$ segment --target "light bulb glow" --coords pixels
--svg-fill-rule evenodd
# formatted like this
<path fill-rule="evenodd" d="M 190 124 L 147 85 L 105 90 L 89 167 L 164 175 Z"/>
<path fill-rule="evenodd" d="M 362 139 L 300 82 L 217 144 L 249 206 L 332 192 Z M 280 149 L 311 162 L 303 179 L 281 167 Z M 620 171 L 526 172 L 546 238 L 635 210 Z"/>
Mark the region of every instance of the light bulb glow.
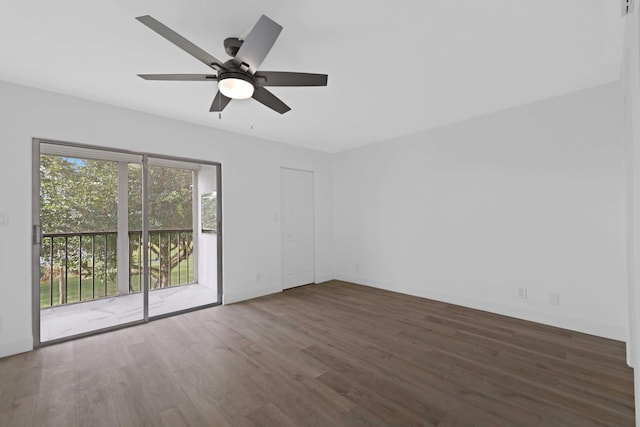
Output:
<path fill-rule="evenodd" d="M 221 93 L 225 96 L 229 98 L 236 99 L 245 99 L 250 98 L 253 94 L 254 90 L 254 86 L 248 81 L 242 79 L 230 77 L 219 81 L 218 86 Z"/>

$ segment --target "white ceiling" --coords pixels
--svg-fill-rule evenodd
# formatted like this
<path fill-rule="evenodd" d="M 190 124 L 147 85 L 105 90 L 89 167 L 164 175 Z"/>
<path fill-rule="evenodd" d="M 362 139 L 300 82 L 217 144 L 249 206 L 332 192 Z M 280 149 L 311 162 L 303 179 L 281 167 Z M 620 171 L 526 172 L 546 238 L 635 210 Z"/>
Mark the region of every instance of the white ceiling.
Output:
<path fill-rule="evenodd" d="M 5 0 L 0 5 L 0 80 L 14 82 L 142 111 L 328 152 L 333 152 L 424 130 L 619 79 L 623 29 L 619 0 L 431 0 L 359 1 L 337 0 L 310 1 L 296 0 L 153 0 Z M 293 110 L 281 116 L 252 100 L 233 101 L 221 115 L 207 112 L 216 90 L 216 82 L 152 82 L 137 78 L 137 73 L 207 73 L 211 70 L 134 19 L 147 13 L 224 61 L 223 38 L 242 35 L 265 13 L 285 28 L 261 68 L 267 70 L 328 73 L 329 87 L 293 88 L 271 88 Z"/>

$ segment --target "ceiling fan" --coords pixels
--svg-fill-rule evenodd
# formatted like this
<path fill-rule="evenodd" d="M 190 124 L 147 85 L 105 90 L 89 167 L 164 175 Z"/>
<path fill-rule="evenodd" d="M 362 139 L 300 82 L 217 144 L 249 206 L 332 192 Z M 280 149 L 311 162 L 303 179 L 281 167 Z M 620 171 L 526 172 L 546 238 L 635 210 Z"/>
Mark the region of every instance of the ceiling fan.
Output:
<path fill-rule="evenodd" d="M 281 114 L 291 110 L 287 105 L 266 88 L 270 86 L 327 86 L 327 76 L 323 74 L 271 71 L 257 71 L 259 67 L 274 44 L 283 27 L 263 14 L 244 39 L 230 37 L 224 40 L 225 52 L 233 58 L 223 63 L 149 15 L 136 17 L 137 20 L 216 71 L 216 74 L 139 74 L 138 76 L 146 80 L 189 81 L 218 81 L 218 90 L 210 108 L 210 112 L 221 112 L 232 99 L 243 99 L 252 98 Z"/>

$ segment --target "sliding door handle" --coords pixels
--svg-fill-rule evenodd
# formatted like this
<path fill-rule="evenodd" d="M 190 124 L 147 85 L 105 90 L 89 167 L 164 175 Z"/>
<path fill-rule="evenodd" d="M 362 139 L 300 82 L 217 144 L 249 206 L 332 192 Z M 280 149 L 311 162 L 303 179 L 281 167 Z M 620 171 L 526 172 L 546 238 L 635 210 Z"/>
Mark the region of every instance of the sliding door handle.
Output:
<path fill-rule="evenodd" d="M 32 244 L 35 245 L 41 245 L 43 236 L 42 233 L 42 226 L 39 224 L 33 226 L 33 231 Z"/>

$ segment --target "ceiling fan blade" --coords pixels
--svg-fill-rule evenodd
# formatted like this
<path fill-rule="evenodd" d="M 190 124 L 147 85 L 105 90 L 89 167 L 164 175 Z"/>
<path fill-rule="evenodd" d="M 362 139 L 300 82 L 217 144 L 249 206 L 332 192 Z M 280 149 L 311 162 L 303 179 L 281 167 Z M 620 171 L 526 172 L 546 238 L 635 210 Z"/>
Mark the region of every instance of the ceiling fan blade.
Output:
<path fill-rule="evenodd" d="M 155 80 L 178 81 L 217 81 L 217 75 L 197 74 L 138 74 L 139 77 L 146 80 Z"/>
<path fill-rule="evenodd" d="M 225 96 L 218 91 L 212 103 L 210 108 L 210 112 L 219 112 L 223 111 L 226 106 L 228 105 L 231 100 L 231 98 Z"/>
<path fill-rule="evenodd" d="M 286 72 L 260 71 L 255 74 L 256 85 L 265 86 L 326 86 L 328 77 L 326 74 L 316 74 L 308 73 Z"/>
<path fill-rule="evenodd" d="M 169 28 L 149 15 L 146 15 L 135 18 L 139 21 L 160 35 L 207 65 L 216 69 L 221 68 L 223 63 L 182 36 Z"/>
<path fill-rule="evenodd" d="M 278 24 L 263 14 L 244 40 L 233 61 L 238 68 L 244 63 L 249 67 L 249 72 L 254 74 L 274 44 L 280 33 L 283 27 Z"/>
<path fill-rule="evenodd" d="M 268 107 L 281 114 L 283 114 L 290 110 L 290 107 L 289 107 L 272 93 L 266 89 L 262 87 L 256 87 L 252 97 L 259 102 Z"/>

